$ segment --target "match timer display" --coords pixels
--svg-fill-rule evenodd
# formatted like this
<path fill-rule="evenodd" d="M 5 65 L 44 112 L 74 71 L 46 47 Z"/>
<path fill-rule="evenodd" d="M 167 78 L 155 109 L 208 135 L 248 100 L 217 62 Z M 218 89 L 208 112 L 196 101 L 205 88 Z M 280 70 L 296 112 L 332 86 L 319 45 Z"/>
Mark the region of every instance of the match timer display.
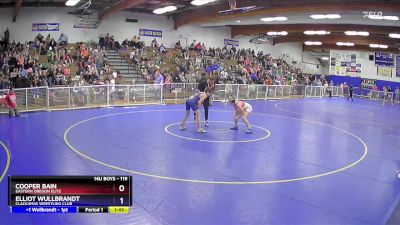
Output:
<path fill-rule="evenodd" d="M 132 204 L 132 176 L 8 176 L 9 189 L 8 202 L 12 213 L 129 213 L 129 208 Z"/>

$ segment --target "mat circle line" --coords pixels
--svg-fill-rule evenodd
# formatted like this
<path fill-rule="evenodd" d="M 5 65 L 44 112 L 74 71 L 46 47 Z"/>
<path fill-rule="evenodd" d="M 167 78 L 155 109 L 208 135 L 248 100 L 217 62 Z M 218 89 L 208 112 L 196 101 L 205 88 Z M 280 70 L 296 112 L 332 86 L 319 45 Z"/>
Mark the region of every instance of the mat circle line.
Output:
<path fill-rule="evenodd" d="M 0 184 L 6 175 L 8 171 L 11 161 L 11 155 L 10 151 L 6 145 L 1 141 L 0 142 L 0 146 L 3 148 L 7 155 L 7 159 L 5 168 L 0 176 Z"/>
<path fill-rule="evenodd" d="M 184 136 L 180 135 L 174 133 L 169 130 L 170 127 L 176 125 L 180 125 L 181 123 L 180 122 L 176 123 L 168 124 L 164 129 L 165 132 L 175 137 L 193 141 L 205 142 L 214 143 L 245 143 L 254 142 L 266 139 L 270 137 L 271 136 L 271 132 L 267 129 L 259 126 L 253 125 L 251 126 L 254 127 L 255 127 L 264 131 L 266 131 L 267 134 L 264 136 L 256 139 L 244 140 L 231 141 L 221 140 L 209 140 L 194 138 Z M 234 122 L 222 121 L 209 121 L 209 123 L 232 123 Z"/>
<path fill-rule="evenodd" d="M 362 144 L 364 148 L 364 152 L 361 157 L 357 160 L 343 167 L 327 172 L 319 174 L 295 178 L 289 179 L 268 180 L 264 181 L 216 181 L 206 180 L 188 179 L 157 175 L 138 171 L 131 170 L 123 168 L 107 163 L 101 161 L 93 158 L 81 152 L 77 149 L 69 142 L 68 137 L 68 133 L 75 127 L 83 123 L 100 118 L 118 115 L 130 114 L 146 112 L 172 112 L 183 111 L 181 110 L 144 110 L 142 111 L 137 111 L 117 113 L 98 116 L 89 118 L 76 123 L 67 128 L 64 133 L 64 141 L 67 146 L 73 151 L 80 156 L 98 164 L 105 166 L 109 168 L 119 170 L 127 173 L 139 175 L 166 180 L 193 183 L 211 184 L 230 185 L 254 185 L 267 184 L 284 183 L 307 180 L 314 179 L 342 172 L 350 168 L 355 166 L 365 159 L 368 153 L 368 146 L 360 137 L 355 134 L 340 128 L 335 127 L 328 124 L 316 121 L 302 119 L 286 116 L 262 113 L 257 113 L 253 112 L 252 115 L 258 115 L 275 117 L 291 119 L 303 121 L 326 126 L 337 130 L 347 134 L 355 138 Z M 232 113 L 232 111 L 216 110 L 209 110 L 215 112 L 227 112 Z"/>

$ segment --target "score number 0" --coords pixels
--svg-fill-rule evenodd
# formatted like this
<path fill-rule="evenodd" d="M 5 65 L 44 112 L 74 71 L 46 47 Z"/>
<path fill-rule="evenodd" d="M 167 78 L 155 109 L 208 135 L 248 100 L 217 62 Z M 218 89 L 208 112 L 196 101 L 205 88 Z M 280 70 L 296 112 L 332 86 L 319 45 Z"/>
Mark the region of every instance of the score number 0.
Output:
<path fill-rule="evenodd" d="M 118 189 L 120 192 L 124 192 L 125 188 L 125 186 L 123 185 L 119 185 Z M 121 203 L 122 206 L 124 204 L 124 200 L 122 196 L 120 199 Z"/>

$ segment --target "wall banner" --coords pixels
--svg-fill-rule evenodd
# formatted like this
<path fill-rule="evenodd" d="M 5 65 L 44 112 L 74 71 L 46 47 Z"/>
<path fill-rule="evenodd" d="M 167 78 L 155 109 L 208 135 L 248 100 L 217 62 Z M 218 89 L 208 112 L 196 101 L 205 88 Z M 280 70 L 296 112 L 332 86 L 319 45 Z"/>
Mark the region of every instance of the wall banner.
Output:
<path fill-rule="evenodd" d="M 139 34 L 140 36 L 144 36 L 155 37 L 162 38 L 162 32 L 161 30 L 157 30 L 143 29 L 139 29 Z"/>
<path fill-rule="evenodd" d="M 375 65 L 378 66 L 390 67 L 394 67 L 394 54 L 381 52 L 375 52 Z"/>
<path fill-rule="evenodd" d="M 32 31 L 59 31 L 60 25 L 60 23 L 32 23 Z"/>
<path fill-rule="evenodd" d="M 224 45 L 239 47 L 239 41 L 230 39 L 224 39 Z"/>

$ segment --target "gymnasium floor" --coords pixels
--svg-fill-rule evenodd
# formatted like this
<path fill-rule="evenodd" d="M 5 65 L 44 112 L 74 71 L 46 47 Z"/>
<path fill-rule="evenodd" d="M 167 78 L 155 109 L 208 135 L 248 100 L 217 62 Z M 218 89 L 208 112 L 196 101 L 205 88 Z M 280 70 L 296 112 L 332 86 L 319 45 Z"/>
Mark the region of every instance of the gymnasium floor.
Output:
<path fill-rule="evenodd" d="M 141 106 L 137 107 L 27 113 L 24 117 L 10 119 L 4 115 L 0 116 L 0 139 L 10 150 L 12 157 L 7 175 L 112 175 L 126 174 L 133 176 L 134 205 L 129 215 L 102 215 L 84 214 L 52 215 L 10 214 L 7 205 L 7 178 L 0 183 L 0 224 L 142 224 L 385 224 L 398 202 L 400 194 L 400 182 L 395 171 L 400 167 L 400 106 L 383 105 L 361 98 L 349 103 L 341 98 L 325 98 L 279 101 L 251 101 L 254 112 L 250 119 L 254 126 L 252 135 L 246 135 L 243 124 L 238 132 L 228 130 L 232 125 L 232 107 L 221 103 L 215 103 L 210 112 L 211 127 L 208 134 L 198 134 L 192 121 L 188 126 L 188 131 L 179 131 L 178 125 L 184 114 L 184 105 Z M 0 145 L 0 173 L 6 166 L 6 151 Z"/>

